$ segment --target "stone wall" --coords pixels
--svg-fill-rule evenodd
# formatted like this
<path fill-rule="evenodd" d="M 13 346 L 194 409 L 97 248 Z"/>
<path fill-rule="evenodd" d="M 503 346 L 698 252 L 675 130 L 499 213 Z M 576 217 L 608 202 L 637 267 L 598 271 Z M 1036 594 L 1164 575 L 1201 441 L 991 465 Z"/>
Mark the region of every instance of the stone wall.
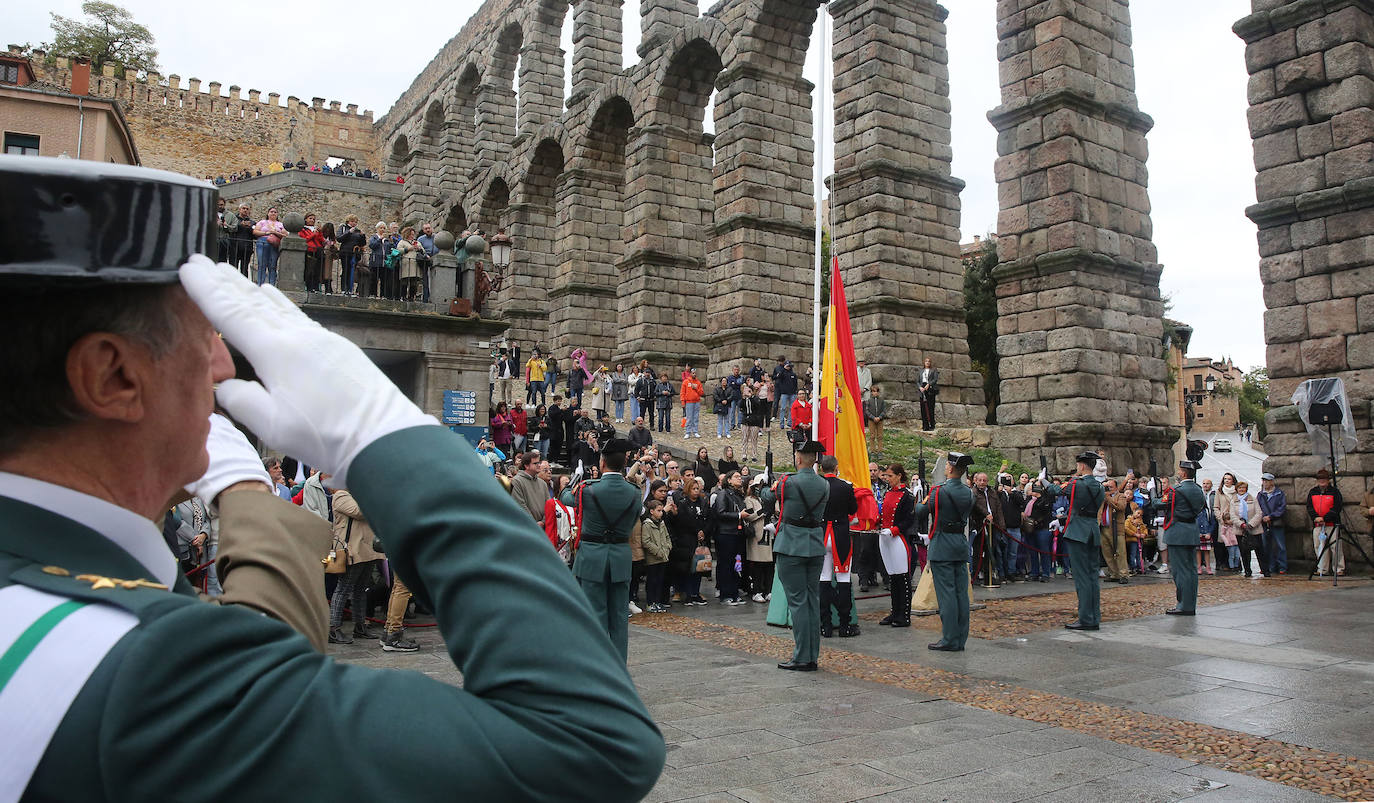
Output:
<path fill-rule="evenodd" d="M 90 95 L 119 101 L 136 142 L 142 164 L 199 177 L 225 175 L 246 169 L 267 171 L 268 163 L 302 158 L 315 165 L 332 156 L 356 160 L 361 167 L 379 168 L 371 110 L 359 112 L 357 106 L 316 98 L 307 103 L 291 95 L 283 105 L 277 92 L 264 95 L 258 90 L 229 86 L 226 92 L 220 82 L 210 81 L 203 91 L 200 79 L 192 78 L 184 86 L 180 77 L 153 74 L 140 78 L 131 70 L 117 76 L 111 65 L 100 74 L 91 76 Z M 35 54 L 34 65 L 39 82 L 69 90 L 71 86 L 71 68 L 66 58 L 56 58 L 50 65 L 41 54 Z"/>
<path fill-rule="evenodd" d="M 1370 432 L 1368 400 L 1374 393 L 1374 7 L 1366 0 L 1299 1 L 1253 0 L 1253 12 L 1233 28 L 1245 42 L 1258 203 L 1246 212 L 1257 225 L 1265 303 L 1265 332 L 1272 408 L 1267 417 L 1266 467 L 1294 499 L 1295 491 L 1305 496 L 1312 472 L 1325 463 L 1315 456 L 1290 399 L 1295 388 L 1307 378 L 1342 377 L 1354 409 L 1360 445 L 1341 465 L 1340 487 L 1347 504 L 1345 523 L 1364 532 L 1368 521 L 1353 508 L 1374 484 L 1374 433 Z M 1290 555 L 1312 557 L 1311 538 L 1289 537 Z M 1290 506 L 1289 531 L 1309 526 L 1306 515 Z"/>
<path fill-rule="evenodd" d="M 249 202 L 255 215 L 261 217 L 269 207 L 276 206 L 282 216 L 288 212 L 315 213 L 320 224 L 331 221 L 337 226 L 352 214 L 358 214 L 361 228 L 369 234 L 377 221 L 417 224 L 423 221 L 401 219 L 402 186 L 391 182 L 290 170 L 227 184 L 220 187 L 220 195 L 232 206 L 241 201 Z"/>
<path fill-rule="evenodd" d="M 1004 0 L 997 5 L 1002 104 L 988 115 L 999 133 L 996 169 L 999 196 L 998 341 L 1001 379 L 997 442 L 1028 465 L 1038 453 L 1052 458 L 1055 472 L 1071 470 L 1075 453 L 1085 448 L 1105 449 L 1112 471 L 1145 466 L 1152 457 L 1167 471 L 1178 432 L 1168 411 L 1159 266 L 1153 244 L 1146 170 L 1146 135 L 1154 122 L 1137 108 L 1127 0 Z"/>

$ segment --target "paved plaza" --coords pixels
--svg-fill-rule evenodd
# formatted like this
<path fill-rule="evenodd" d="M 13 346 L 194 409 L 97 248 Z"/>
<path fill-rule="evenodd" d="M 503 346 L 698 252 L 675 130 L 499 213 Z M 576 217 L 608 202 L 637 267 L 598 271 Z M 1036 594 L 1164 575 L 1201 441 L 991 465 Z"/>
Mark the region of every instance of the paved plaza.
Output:
<path fill-rule="evenodd" d="M 629 666 L 637 684 L 669 747 L 666 769 L 649 800 L 750 801 L 1058 801 L 1292 801 L 1374 796 L 1374 583 L 1343 579 L 1341 587 L 1291 578 L 1253 581 L 1204 577 L 1198 617 L 1189 620 L 1160 615 L 1171 585 L 1138 577 L 1129 587 L 1104 586 L 1104 627 L 1097 633 L 1070 633 L 1059 626 L 1072 610 L 1071 584 L 1063 580 L 974 593 L 987 607 L 973 613 L 974 634 L 965 653 L 927 652 L 935 621 L 919 618 L 908 631 L 880 627 L 874 622 L 887 599 L 861 599 L 862 636 L 824 641 L 819 674 L 787 673 L 773 666 L 791 650 L 788 633 L 764 625 L 764 606 L 674 608 L 674 613 L 632 618 Z M 433 628 L 410 629 L 423 646 L 418 654 L 383 653 L 374 642 L 330 648 L 340 659 L 372 666 L 415 669 L 446 682 L 460 682 Z"/>

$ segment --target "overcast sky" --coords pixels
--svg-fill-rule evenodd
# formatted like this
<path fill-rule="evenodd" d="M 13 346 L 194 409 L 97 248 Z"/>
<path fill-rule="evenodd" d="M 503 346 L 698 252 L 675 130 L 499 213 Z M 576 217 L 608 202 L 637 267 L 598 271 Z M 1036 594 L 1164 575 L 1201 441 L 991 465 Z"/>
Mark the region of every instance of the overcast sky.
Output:
<path fill-rule="evenodd" d="M 1140 107 L 1155 119 L 1149 164 L 1155 241 L 1164 267 L 1163 292 L 1172 298 L 1171 316 L 1194 327 L 1190 356 L 1231 357 L 1245 369 L 1263 364 L 1262 299 L 1254 225 L 1243 216 L 1245 207 L 1254 203 L 1254 172 L 1245 115 L 1247 78 L 1242 43 L 1229 28 L 1250 10 L 1248 0 L 1153 0 L 1132 3 Z M 238 86 L 305 98 L 318 96 L 371 108 L 379 118 L 479 5 L 478 0 L 431 4 L 419 15 L 395 16 L 361 0 L 332 0 L 328 3 L 287 0 L 275 3 L 272 30 L 263 29 L 261 17 L 236 23 L 231 7 L 204 8 L 170 0 L 126 0 L 123 4 L 156 35 L 162 73 Z M 963 232 L 965 241 L 995 229 L 997 206 L 993 172 L 995 133 L 984 115 L 998 103 L 994 0 L 948 0 L 955 159 L 954 174 L 969 184 L 963 195 Z M 21 4 L 5 12 L 7 42 L 36 44 L 51 38 L 48 12 L 80 17 L 80 0 L 62 0 L 45 4 Z M 636 4 L 630 3 L 625 23 L 626 52 L 632 61 L 639 34 Z M 815 83 L 819 68 L 814 57 L 807 76 Z"/>

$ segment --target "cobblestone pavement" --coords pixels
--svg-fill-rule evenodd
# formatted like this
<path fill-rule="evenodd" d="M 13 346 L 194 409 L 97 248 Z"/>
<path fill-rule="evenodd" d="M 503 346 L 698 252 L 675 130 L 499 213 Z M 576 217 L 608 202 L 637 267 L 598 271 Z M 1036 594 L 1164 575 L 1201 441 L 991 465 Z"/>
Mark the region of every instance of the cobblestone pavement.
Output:
<path fill-rule="evenodd" d="M 668 765 L 650 800 L 996 800 L 1260 801 L 1370 798 L 1374 792 L 1374 588 L 1362 580 L 1331 586 L 1290 582 L 1252 583 L 1268 592 L 1256 597 L 1241 580 L 1204 581 L 1200 615 L 1191 621 L 1156 615 L 1106 623 L 1097 634 L 1044 629 L 1037 615 L 1016 608 L 1067 610 L 1061 593 L 992 600 L 973 619 L 1012 618 L 1020 635 L 973 638 L 964 654 L 925 651 L 927 632 L 883 628 L 866 620 L 860 638 L 825 640 L 819 674 L 785 673 L 772 666 L 791 651 L 788 634 L 763 624 L 763 605 L 673 609 L 690 615 L 635 616 L 631 630 L 630 670 L 669 744 Z M 332 649 L 341 659 L 380 667 L 416 669 L 445 682 L 460 682 L 433 629 L 411 628 L 424 647 L 416 654 L 381 653 L 375 642 Z M 1104 597 L 1150 597 L 1170 588 L 1160 583 L 1104 588 Z M 862 599 L 859 609 L 865 618 L 885 602 Z"/>

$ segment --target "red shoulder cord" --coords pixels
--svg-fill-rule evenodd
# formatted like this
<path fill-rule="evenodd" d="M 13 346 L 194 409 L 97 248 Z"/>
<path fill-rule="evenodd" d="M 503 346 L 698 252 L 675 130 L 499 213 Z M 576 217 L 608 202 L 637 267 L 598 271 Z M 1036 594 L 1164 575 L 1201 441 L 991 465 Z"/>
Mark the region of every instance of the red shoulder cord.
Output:
<path fill-rule="evenodd" d="M 940 486 L 937 485 L 932 491 L 931 496 L 931 500 L 932 512 L 929 527 L 931 537 L 938 531 L 939 522 L 938 511 L 938 490 Z"/>
<path fill-rule="evenodd" d="M 1166 493 L 1169 498 L 1169 516 L 1167 521 L 1164 526 L 1165 531 L 1172 526 L 1175 512 L 1176 496 L 1176 489 L 1170 487 Z"/>
<path fill-rule="evenodd" d="M 582 493 L 585 487 L 585 483 L 578 487 L 577 491 L 574 516 L 577 530 L 576 537 L 574 541 L 574 550 L 580 545 L 580 540 L 583 530 L 583 512 Z"/>
<path fill-rule="evenodd" d="M 1075 477 L 1070 483 L 1070 494 L 1068 514 L 1067 513 L 1065 524 L 1065 530 L 1071 521 L 1074 510 L 1073 504 L 1077 478 Z"/>

